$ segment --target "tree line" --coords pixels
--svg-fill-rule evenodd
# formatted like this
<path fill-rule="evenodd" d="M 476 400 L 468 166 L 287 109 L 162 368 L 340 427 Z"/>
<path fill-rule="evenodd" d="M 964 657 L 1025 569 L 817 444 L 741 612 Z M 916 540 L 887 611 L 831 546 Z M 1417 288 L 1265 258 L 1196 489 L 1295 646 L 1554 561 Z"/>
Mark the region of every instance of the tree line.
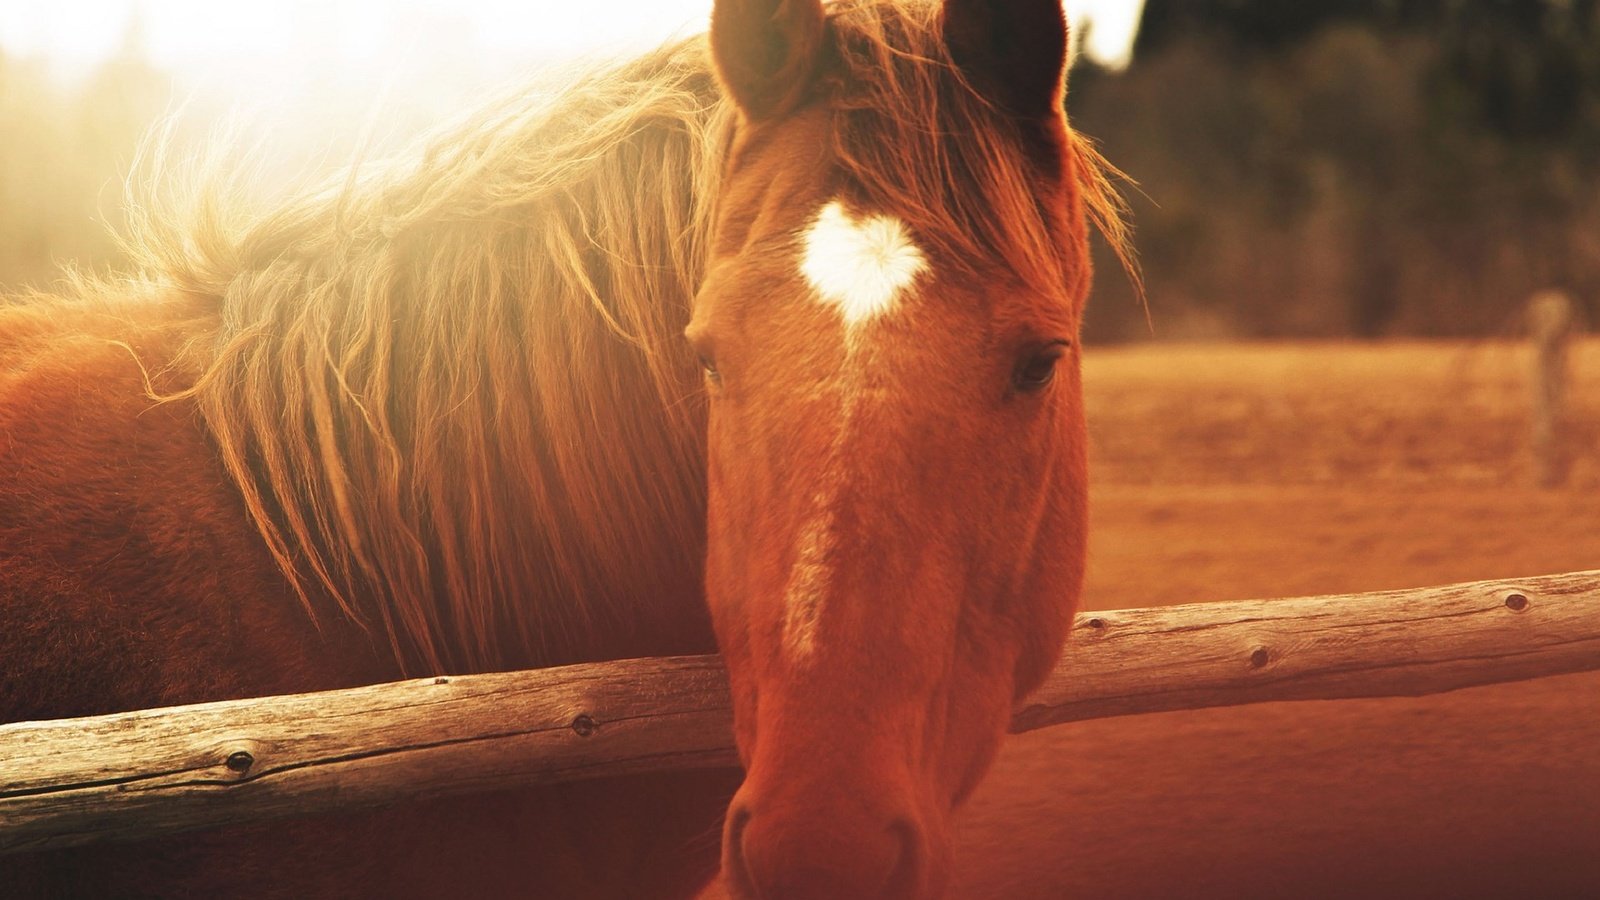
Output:
<path fill-rule="evenodd" d="M 1343 0 L 1310 4 L 1250 0 L 1148 0 L 1132 63 L 1124 72 L 1076 71 L 1068 106 L 1074 122 L 1139 183 L 1130 195 L 1157 336 L 1275 336 L 1494 335 L 1514 329 L 1523 299 L 1544 287 L 1567 289 L 1593 314 L 1600 299 L 1600 4 L 1593 0 Z M 1103 266 L 1088 332 L 1099 339 L 1136 339 L 1149 333 L 1131 290 Z"/>

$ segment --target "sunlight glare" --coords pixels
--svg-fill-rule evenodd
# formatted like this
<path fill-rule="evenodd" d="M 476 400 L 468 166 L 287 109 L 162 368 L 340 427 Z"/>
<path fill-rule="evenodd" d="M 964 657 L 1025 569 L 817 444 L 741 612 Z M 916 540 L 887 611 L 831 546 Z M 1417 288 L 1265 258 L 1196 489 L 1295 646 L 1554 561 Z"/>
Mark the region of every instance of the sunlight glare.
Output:
<path fill-rule="evenodd" d="M 231 90 L 268 93 L 304 77 L 352 83 L 384 81 L 385 70 L 440 71 L 449 66 L 464 66 L 472 75 L 501 72 L 580 55 L 613 54 L 641 49 L 707 27 L 711 0 L 278 0 L 56 0 L 46 3 L 0 3 L 0 51 L 44 59 L 67 74 L 77 74 L 123 49 L 140 51 L 156 66 L 192 80 L 227 80 Z M 1075 27 L 1088 36 L 1084 49 L 1092 58 L 1111 65 L 1126 64 L 1143 0 L 1065 0 Z"/>
<path fill-rule="evenodd" d="M 707 28 L 713 0 L 53 0 L 37 3 L 0 0 L 0 53 L 30 61 L 69 85 L 95 77 L 109 59 L 144 67 L 143 84 L 161 83 L 169 111 L 183 108 L 191 121 L 237 121 L 286 160 L 358 140 L 384 143 L 448 120 L 513 85 L 527 85 L 530 71 L 577 58 L 604 58 L 631 54 Z M 1113 65 L 1126 62 L 1143 0 L 1065 0 L 1085 54 Z M 127 71 L 110 74 L 114 81 L 127 82 Z M 153 117 L 162 111 L 159 105 L 142 113 Z"/>

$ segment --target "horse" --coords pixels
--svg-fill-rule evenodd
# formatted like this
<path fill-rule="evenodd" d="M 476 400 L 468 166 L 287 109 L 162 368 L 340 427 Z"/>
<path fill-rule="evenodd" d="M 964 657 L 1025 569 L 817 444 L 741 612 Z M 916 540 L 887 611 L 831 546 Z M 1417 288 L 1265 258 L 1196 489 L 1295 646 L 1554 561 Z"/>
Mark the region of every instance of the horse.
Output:
<path fill-rule="evenodd" d="M 709 33 L 585 71 L 557 95 L 518 95 L 422 141 L 414 151 L 252 210 L 223 183 L 162 184 L 130 209 L 127 273 L 83 276 L 0 303 L 0 723 L 361 685 L 409 677 L 721 650 L 728 665 L 741 770 L 639 775 L 0 859 L 8 896 L 688 897 L 717 876 L 735 898 L 939 897 L 949 879 L 952 814 L 991 764 L 1014 704 L 1052 669 L 1076 605 L 1085 558 L 1086 458 L 1078 334 L 1091 274 L 1087 235 L 1094 225 L 1125 247 L 1112 170 L 1064 118 L 1067 31 L 1058 0 L 716 0 Z"/>

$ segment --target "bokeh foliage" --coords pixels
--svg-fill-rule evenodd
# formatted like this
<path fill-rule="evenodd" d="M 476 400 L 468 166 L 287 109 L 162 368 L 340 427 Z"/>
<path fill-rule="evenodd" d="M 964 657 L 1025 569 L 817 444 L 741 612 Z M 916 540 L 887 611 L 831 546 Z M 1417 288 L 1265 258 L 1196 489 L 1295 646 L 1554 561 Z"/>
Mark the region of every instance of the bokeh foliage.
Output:
<path fill-rule="evenodd" d="M 1141 184 L 1133 202 L 1157 336 L 1483 335 L 1514 330 L 1525 297 L 1548 286 L 1568 289 L 1593 313 L 1600 298 L 1600 4 L 1593 0 L 1494 2 L 1455 0 L 1341 0 L 1312 4 L 1251 0 L 1149 0 L 1133 63 L 1124 73 L 1079 70 L 1068 102 L 1076 127 L 1099 139 L 1107 154 Z M 1148 333 L 1143 314 L 1117 278 L 1102 274 L 1089 328 L 1098 339 L 1135 339 Z"/>
<path fill-rule="evenodd" d="M 110 229 L 117 224 L 123 197 L 123 180 L 143 135 L 164 111 L 171 91 L 168 78 L 144 62 L 135 52 L 124 50 L 83 79 L 66 81 L 53 77 L 43 63 L 0 54 L 0 292 L 26 285 L 45 286 L 58 275 L 61 265 L 71 263 L 93 269 L 109 267 L 117 256 Z"/>

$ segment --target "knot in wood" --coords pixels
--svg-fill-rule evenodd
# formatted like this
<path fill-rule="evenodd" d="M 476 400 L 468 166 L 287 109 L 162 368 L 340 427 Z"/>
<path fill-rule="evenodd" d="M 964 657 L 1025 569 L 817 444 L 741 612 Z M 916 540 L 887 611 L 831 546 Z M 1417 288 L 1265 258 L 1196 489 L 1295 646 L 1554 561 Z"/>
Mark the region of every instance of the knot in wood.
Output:
<path fill-rule="evenodd" d="M 580 714 L 571 722 L 571 727 L 579 736 L 586 737 L 594 733 L 598 729 L 598 724 L 592 717 L 587 714 Z"/>
<path fill-rule="evenodd" d="M 1104 629 L 1106 624 L 1102 618 L 1096 617 L 1087 620 L 1085 624 L 1089 628 L 1098 630 L 1100 629 Z"/>
<path fill-rule="evenodd" d="M 253 765 L 255 760 L 251 753 L 242 750 L 231 753 L 225 760 L 226 768 L 238 774 L 245 774 Z"/>
<path fill-rule="evenodd" d="M 1518 592 L 1510 592 L 1505 596 L 1504 605 L 1513 611 L 1519 612 L 1525 610 L 1529 605 L 1529 599 L 1525 594 Z"/>
<path fill-rule="evenodd" d="M 1266 666 L 1270 660 L 1270 653 L 1268 649 L 1264 647 L 1257 647 L 1251 653 L 1249 658 L 1251 666 L 1255 668 L 1261 668 Z"/>

